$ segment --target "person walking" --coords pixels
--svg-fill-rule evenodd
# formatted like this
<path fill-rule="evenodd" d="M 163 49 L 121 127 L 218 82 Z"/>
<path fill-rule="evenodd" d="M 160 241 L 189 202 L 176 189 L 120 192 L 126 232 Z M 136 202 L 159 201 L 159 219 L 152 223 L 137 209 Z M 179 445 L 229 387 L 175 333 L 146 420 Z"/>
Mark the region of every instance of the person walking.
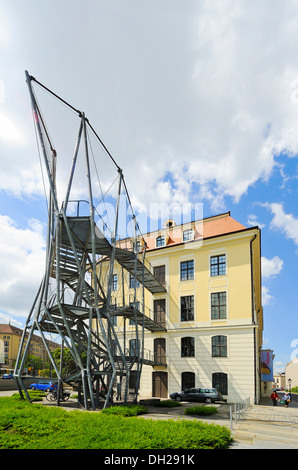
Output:
<path fill-rule="evenodd" d="M 290 396 L 288 392 L 285 392 L 285 393 L 282 399 L 283 399 L 285 406 L 286 407 L 288 407 L 291 400 Z"/>
<path fill-rule="evenodd" d="M 277 400 L 279 400 L 279 397 L 276 391 L 273 391 L 270 397 L 272 400 L 273 406 L 277 406 Z"/>

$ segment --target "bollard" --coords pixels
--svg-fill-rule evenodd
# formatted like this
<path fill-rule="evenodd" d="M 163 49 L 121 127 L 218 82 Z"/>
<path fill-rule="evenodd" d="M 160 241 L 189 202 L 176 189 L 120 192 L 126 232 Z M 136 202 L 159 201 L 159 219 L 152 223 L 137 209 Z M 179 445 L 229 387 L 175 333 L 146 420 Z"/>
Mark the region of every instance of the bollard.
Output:
<path fill-rule="evenodd" d="M 232 431 L 233 428 L 233 419 L 232 404 L 230 407 L 230 427 Z"/>

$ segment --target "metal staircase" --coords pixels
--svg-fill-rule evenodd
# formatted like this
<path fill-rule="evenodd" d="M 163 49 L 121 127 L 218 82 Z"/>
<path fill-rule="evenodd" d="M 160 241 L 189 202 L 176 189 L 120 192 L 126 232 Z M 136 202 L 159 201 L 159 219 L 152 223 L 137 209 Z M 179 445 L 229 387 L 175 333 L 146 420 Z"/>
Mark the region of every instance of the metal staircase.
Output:
<path fill-rule="evenodd" d="M 50 188 L 49 201 L 47 249 L 45 273 L 25 325 L 15 369 L 15 376 L 20 394 L 30 399 L 22 380 L 22 376 L 33 332 L 37 330 L 42 339 L 50 361 L 58 379 L 59 388 L 65 383 L 76 383 L 83 398 L 81 405 L 87 409 L 90 405 L 94 410 L 98 404 L 95 397 L 99 395 L 99 383 L 107 390 L 104 407 L 110 402 L 117 379 L 125 377 L 125 389 L 124 400 L 126 401 L 131 371 L 136 372 L 135 400 L 137 400 L 138 391 L 143 363 L 153 365 L 154 361 L 147 361 L 142 354 L 144 342 L 144 329 L 154 332 L 163 332 L 165 328 L 146 315 L 140 308 L 136 308 L 137 300 L 135 291 L 134 306 L 126 305 L 115 308 L 112 304 L 112 295 L 111 281 L 114 267 L 117 263 L 140 282 L 142 290 L 146 289 L 152 293 L 165 293 L 165 288 L 153 275 L 145 258 L 145 245 L 141 253 L 124 249 L 118 237 L 119 205 L 120 194 L 123 189 L 129 202 L 122 172 L 105 147 L 104 148 L 116 167 L 118 175 L 118 191 L 112 236 L 108 239 L 95 223 L 95 207 L 91 177 L 87 127 L 98 137 L 83 113 L 75 109 L 80 119 L 80 126 L 64 201 L 59 206 L 56 185 L 56 165 L 57 153 L 50 139 L 33 90 L 32 81 L 51 92 L 26 72 L 26 78 L 30 94 L 37 134 L 40 140 Z M 89 214 L 85 216 L 69 216 L 67 212 L 80 145 L 83 139 L 84 145 Z M 135 334 L 140 346 L 134 354 L 126 353 L 127 349 L 123 336 L 117 334 L 113 319 L 115 315 L 134 321 Z M 62 355 L 59 362 L 50 351 L 47 341 L 49 333 L 59 336 L 62 351 L 66 346 L 76 365 L 76 370 L 68 374 L 64 371 Z M 103 265 L 106 270 L 106 282 L 102 281 L 98 271 Z M 135 217 L 132 211 L 135 227 L 134 246 L 136 246 L 138 228 Z M 144 308 L 143 302 L 138 302 Z"/>

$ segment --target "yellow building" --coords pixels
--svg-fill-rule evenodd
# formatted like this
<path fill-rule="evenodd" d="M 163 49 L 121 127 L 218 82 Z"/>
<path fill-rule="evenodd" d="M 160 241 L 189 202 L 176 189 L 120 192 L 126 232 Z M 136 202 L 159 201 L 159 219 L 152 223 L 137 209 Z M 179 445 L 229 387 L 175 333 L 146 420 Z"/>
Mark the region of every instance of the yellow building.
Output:
<path fill-rule="evenodd" d="M 9 324 L 0 324 L 0 366 L 2 370 L 9 370 L 12 372 L 14 368 L 15 362 L 17 358 L 22 336 L 23 330 L 19 328 Z M 41 358 L 43 362 L 48 361 L 48 356 L 41 337 L 37 335 L 33 335 L 32 340 L 29 347 L 28 355 L 33 355 Z M 51 341 L 47 341 L 48 345 L 51 351 L 60 346 L 56 343 Z M 23 348 L 24 349 L 27 343 L 26 338 L 25 340 Z"/>
<path fill-rule="evenodd" d="M 171 393 L 193 387 L 218 387 L 229 402 L 238 402 L 247 398 L 257 403 L 260 396 L 260 352 L 262 344 L 263 316 L 261 300 L 261 248 L 260 231 L 258 227 L 246 228 L 231 217 L 230 212 L 183 225 L 175 225 L 175 221 L 168 221 L 162 230 L 146 234 L 144 238 L 146 245 L 146 259 L 150 264 L 150 270 L 164 287 L 164 292 L 153 293 L 136 284 L 132 275 L 126 272 L 115 262 L 113 274 L 112 302 L 115 306 L 132 304 L 136 300 L 143 304 L 146 317 L 144 341 L 144 358 L 139 395 L 167 398 Z M 129 348 L 134 348 L 138 340 L 133 323 L 123 316 L 115 316 L 114 324 L 119 338 L 124 336 Z M 99 276 L 104 276 L 101 264 Z M 140 241 L 139 249 L 141 254 L 143 247 Z M 154 322 L 160 328 L 152 328 Z M 149 317 L 153 324 L 149 326 Z"/>

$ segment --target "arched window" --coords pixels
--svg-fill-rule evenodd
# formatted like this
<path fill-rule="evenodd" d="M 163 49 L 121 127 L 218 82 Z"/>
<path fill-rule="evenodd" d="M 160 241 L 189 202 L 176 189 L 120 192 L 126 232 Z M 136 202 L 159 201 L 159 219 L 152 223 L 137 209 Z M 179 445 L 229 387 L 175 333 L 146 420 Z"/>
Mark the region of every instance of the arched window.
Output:
<path fill-rule="evenodd" d="M 195 355 L 195 341 L 194 337 L 183 337 L 185 338 L 181 338 L 181 357 L 194 357 Z"/>
<path fill-rule="evenodd" d="M 219 372 L 212 374 L 212 387 L 215 388 L 224 395 L 228 395 L 228 378 L 227 374 Z"/>
<path fill-rule="evenodd" d="M 191 372 L 183 372 L 181 375 L 181 389 L 182 391 L 185 390 L 195 387 L 195 373 Z"/>
<path fill-rule="evenodd" d="M 212 337 L 212 357 L 227 357 L 227 337 L 225 336 L 216 336 Z"/>

